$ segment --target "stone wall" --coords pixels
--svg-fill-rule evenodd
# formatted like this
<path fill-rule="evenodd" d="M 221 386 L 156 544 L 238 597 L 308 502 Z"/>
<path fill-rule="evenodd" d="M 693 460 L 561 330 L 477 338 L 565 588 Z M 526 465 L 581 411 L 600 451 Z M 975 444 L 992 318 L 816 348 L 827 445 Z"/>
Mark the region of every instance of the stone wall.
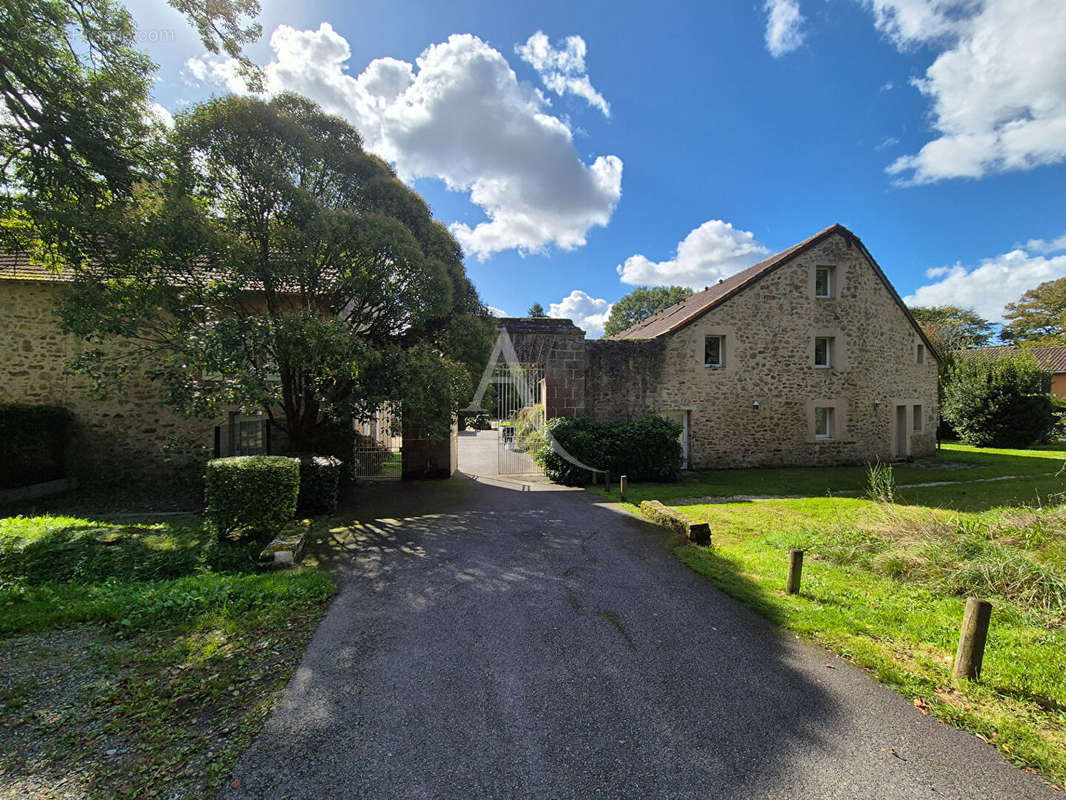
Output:
<path fill-rule="evenodd" d="M 856 463 L 930 454 L 934 450 L 937 419 L 937 363 L 928 353 L 919 364 L 920 336 L 858 247 L 838 234 L 799 255 L 679 331 L 666 336 L 662 375 L 649 395 L 648 411 L 687 411 L 690 422 L 690 465 L 695 468 Z M 704 367 L 704 340 L 707 335 L 724 336 L 725 358 L 722 368 Z M 834 297 L 822 299 L 813 296 L 815 266 L 834 267 Z M 832 439 L 815 438 L 813 413 L 816 406 L 832 407 L 835 423 Z M 814 367 L 814 337 L 833 336 L 835 355 L 831 369 Z M 897 407 L 903 407 L 904 436 L 896 443 Z"/>
<path fill-rule="evenodd" d="M 93 400 L 88 379 L 67 370 L 66 364 L 82 347 L 73 337 L 61 334 L 54 309 L 64 286 L 50 281 L 2 279 L 0 283 L 0 402 L 61 405 L 72 411 L 76 421 L 73 446 L 69 448 L 72 472 L 84 482 L 188 479 L 202 473 L 203 461 L 212 454 L 215 421 L 179 416 L 162 406 L 155 386 L 141 375 L 130 378 L 124 398 L 104 401 Z"/>
<path fill-rule="evenodd" d="M 609 421 L 624 421 L 640 417 L 655 407 L 661 386 L 666 343 L 664 339 L 614 341 L 607 339 L 587 341 L 587 367 L 584 381 L 587 415 L 594 419 Z"/>
<path fill-rule="evenodd" d="M 585 385 L 586 359 L 585 333 L 569 320 L 548 318 L 503 318 L 499 321 L 512 339 L 519 362 L 526 364 L 543 364 L 546 394 L 544 400 L 546 417 L 582 417 L 586 411 Z"/>

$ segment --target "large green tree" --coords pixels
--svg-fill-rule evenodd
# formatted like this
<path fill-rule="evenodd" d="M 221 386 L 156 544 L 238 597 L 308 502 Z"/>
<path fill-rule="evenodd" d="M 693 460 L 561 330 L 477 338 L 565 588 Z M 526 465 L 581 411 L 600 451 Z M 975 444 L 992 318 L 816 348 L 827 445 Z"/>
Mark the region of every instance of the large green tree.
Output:
<path fill-rule="evenodd" d="M 1034 343 L 1061 344 L 1066 343 L 1066 277 L 1046 282 L 1023 294 L 1017 302 L 1008 304 L 1004 316 L 1007 322 L 1002 328 L 1001 337 L 1004 341 L 1014 344 Z"/>
<path fill-rule="evenodd" d="M 167 402 L 177 408 L 211 414 L 228 407 L 261 408 L 287 435 L 293 449 L 312 449 L 318 428 L 332 420 L 365 415 L 384 402 L 403 404 L 405 412 L 429 423 L 430 434 L 445 431 L 451 411 L 468 397 L 471 372 L 477 371 L 489 348 L 490 321 L 465 273 L 460 248 L 418 195 L 402 184 L 384 162 L 364 152 L 356 129 L 297 95 L 281 95 L 268 102 L 231 96 L 212 100 L 180 116 L 168 143 L 169 163 L 158 182 L 137 184 L 129 202 L 115 203 L 97 231 L 80 244 L 93 257 L 72 263 L 75 279 L 60 313 L 68 330 L 93 343 L 77 364 L 95 378 L 101 391 L 114 390 L 130 370 L 143 366 L 163 386 Z"/>
<path fill-rule="evenodd" d="M 949 305 L 942 306 L 916 306 L 908 308 L 939 353 L 944 354 L 958 350 L 986 346 L 991 342 L 994 331 L 992 324 L 973 310 Z"/>
<path fill-rule="evenodd" d="M 128 197 L 137 181 L 150 176 L 157 160 L 149 94 L 155 65 L 136 46 L 137 31 L 127 10 L 115 0 L 4 0 L 0 5 L 0 177 L 5 189 L 0 198 L 5 224 L 0 230 L 2 247 L 22 247 L 35 240 L 54 248 L 66 248 L 71 230 L 95 226 L 94 213 L 113 199 Z M 260 11 L 257 0 L 171 0 L 170 4 L 185 15 L 200 33 L 204 46 L 211 52 L 224 52 L 237 58 L 253 86 L 260 73 L 242 53 L 242 47 L 260 37 L 260 26 L 250 21 Z"/>
<path fill-rule="evenodd" d="M 623 297 L 613 305 L 604 330 L 607 337 L 621 332 L 652 315 L 685 299 L 693 294 L 693 290 L 681 286 L 639 287 Z"/>

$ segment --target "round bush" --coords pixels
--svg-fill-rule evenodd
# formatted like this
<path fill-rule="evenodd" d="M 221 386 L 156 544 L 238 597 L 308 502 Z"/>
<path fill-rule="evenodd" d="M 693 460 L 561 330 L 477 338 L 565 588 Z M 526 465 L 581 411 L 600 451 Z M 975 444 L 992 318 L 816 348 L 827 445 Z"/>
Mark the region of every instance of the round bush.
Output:
<path fill-rule="evenodd" d="M 205 478 L 206 512 L 220 536 L 227 536 L 239 531 L 255 533 L 272 533 L 292 519 L 295 513 L 300 483 L 300 468 L 297 459 L 278 456 L 245 456 L 215 459 L 208 462 Z"/>

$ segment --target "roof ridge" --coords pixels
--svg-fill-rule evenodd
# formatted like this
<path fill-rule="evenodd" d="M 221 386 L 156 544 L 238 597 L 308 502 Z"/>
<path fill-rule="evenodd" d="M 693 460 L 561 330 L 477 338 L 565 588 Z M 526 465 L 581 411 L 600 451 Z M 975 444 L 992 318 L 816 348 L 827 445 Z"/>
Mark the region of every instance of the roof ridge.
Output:
<path fill-rule="evenodd" d="M 624 330 L 607 338 L 614 339 L 637 338 L 654 338 L 674 331 L 721 303 L 789 258 L 833 234 L 839 232 L 856 239 L 855 235 L 840 223 L 836 223 L 809 237 L 789 247 L 706 288 L 646 318 Z M 686 305 L 695 308 L 692 313 L 663 330 L 646 337 L 635 335 L 653 326 L 653 323 L 674 315 Z"/>

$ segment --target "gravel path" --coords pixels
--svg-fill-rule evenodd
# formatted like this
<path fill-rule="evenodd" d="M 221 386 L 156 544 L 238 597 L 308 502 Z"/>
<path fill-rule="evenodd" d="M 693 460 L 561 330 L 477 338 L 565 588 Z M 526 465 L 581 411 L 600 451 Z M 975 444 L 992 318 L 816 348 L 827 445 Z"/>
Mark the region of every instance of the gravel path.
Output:
<path fill-rule="evenodd" d="M 1040 779 L 1010 766 L 990 745 L 931 719 L 860 671 L 768 624 L 682 566 L 669 553 L 663 533 L 580 492 L 524 491 L 458 477 L 454 481 L 385 487 L 360 496 L 361 541 L 357 556 L 344 568 L 341 589 L 276 711 L 237 768 L 224 798 L 708 798 L 863 798 L 990 798 L 1063 799 Z"/>

